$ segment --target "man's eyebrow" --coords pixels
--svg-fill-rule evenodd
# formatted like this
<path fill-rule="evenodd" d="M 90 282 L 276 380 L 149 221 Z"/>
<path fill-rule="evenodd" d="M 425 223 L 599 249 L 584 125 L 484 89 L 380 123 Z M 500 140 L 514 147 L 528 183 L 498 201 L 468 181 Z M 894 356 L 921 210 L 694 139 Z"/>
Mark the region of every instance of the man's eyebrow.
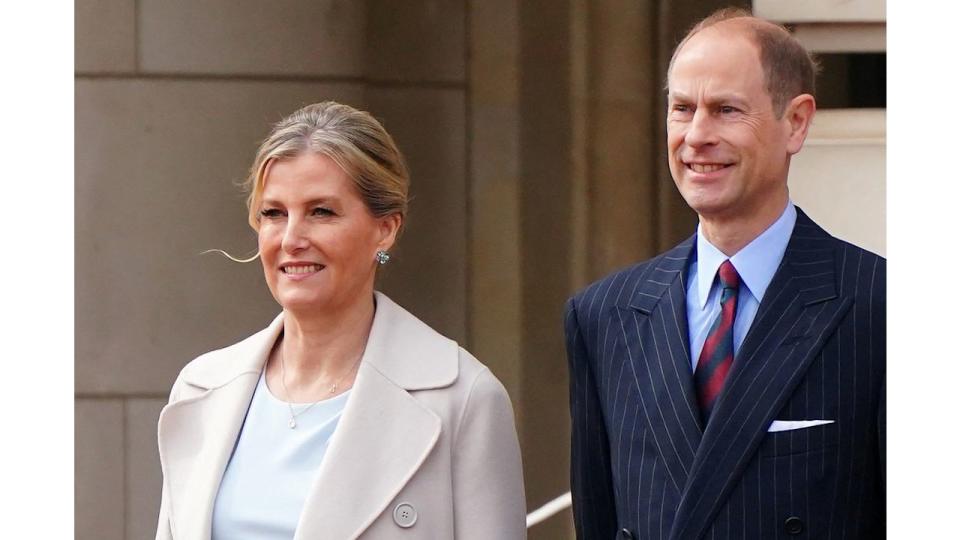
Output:
<path fill-rule="evenodd" d="M 722 103 L 735 103 L 742 104 L 748 101 L 746 97 L 741 94 L 733 92 L 728 93 L 720 93 L 708 96 L 706 101 L 711 104 Z"/>
<path fill-rule="evenodd" d="M 726 92 L 707 95 L 704 101 L 709 105 L 714 105 L 722 103 L 727 103 L 744 104 L 748 102 L 747 98 L 741 94 L 733 92 Z M 668 100 L 686 102 L 694 101 L 695 100 L 682 91 L 672 91 L 668 93 Z"/>

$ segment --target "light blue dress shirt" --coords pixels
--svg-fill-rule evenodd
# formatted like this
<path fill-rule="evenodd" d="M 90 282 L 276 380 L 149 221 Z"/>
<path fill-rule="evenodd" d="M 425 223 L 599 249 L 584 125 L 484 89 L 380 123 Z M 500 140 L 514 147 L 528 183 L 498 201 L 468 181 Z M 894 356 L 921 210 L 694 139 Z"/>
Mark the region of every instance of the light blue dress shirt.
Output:
<path fill-rule="evenodd" d="M 786 208 L 778 219 L 756 238 L 729 259 L 740 276 L 740 285 L 733 331 L 735 357 L 755 317 L 766 290 L 781 262 L 796 221 L 796 210 L 792 202 L 788 201 Z M 700 354 L 712 324 L 719 315 L 721 289 L 716 275 L 720 266 L 728 257 L 705 238 L 701 228 L 698 224 L 695 259 L 689 266 L 687 276 L 686 305 L 691 356 L 691 367 L 695 370 Z"/>
<path fill-rule="evenodd" d="M 308 493 L 348 399 L 350 391 L 320 402 L 296 416 L 296 429 L 289 429 L 290 411 L 287 403 L 273 396 L 261 374 L 234 450 L 221 482 L 214 506 L 212 529 L 212 540 L 289 540 L 293 537 Z M 293 404 L 295 413 L 305 409 L 306 404 Z"/>

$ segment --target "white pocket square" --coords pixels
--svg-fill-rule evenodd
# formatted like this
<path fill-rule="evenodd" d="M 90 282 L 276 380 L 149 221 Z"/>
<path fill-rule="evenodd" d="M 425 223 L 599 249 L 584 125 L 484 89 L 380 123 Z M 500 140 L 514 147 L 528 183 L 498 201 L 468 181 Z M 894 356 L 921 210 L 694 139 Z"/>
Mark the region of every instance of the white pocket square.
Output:
<path fill-rule="evenodd" d="M 775 432 L 795 430 L 807 428 L 821 425 L 834 423 L 834 420 L 794 420 L 790 421 L 774 420 L 769 427 L 767 431 L 770 432 Z"/>

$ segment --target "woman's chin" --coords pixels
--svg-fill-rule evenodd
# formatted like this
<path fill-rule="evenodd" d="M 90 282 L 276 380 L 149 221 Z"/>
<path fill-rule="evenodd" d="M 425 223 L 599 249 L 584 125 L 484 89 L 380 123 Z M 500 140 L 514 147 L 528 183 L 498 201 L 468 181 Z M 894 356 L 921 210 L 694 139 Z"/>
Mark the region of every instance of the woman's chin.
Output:
<path fill-rule="evenodd" d="M 276 299 L 284 311 L 292 313 L 314 313 L 321 312 L 330 308 L 331 299 L 326 295 L 282 294 Z"/>

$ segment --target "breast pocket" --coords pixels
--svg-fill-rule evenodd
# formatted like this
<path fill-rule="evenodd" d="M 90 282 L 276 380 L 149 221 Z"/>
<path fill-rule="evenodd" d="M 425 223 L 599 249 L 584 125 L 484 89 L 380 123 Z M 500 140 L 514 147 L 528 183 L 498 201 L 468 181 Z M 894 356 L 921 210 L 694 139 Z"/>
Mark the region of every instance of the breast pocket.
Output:
<path fill-rule="evenodd" d="M 773 457 L 824 452 L 834 448 L 838 445 L 838 423 L 833 423 L 795 429 L 785 431 L 769 432 L 765 434 L 758 451 L 761 457 Z"/>

